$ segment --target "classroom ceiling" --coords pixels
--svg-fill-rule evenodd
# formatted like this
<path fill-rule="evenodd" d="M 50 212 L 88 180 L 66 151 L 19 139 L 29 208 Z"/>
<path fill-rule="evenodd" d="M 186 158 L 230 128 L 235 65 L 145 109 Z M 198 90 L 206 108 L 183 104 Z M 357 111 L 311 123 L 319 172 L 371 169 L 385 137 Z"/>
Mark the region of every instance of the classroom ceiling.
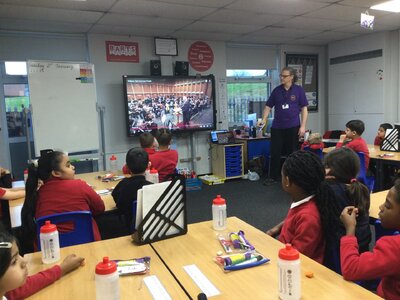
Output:
<path fill-rule="evenodd" d="M 194 39 L 223 41 L 235 43 L 325 45 L 331 42 L 380 31 L 395 30 L 400 28 L 400 14 L 373 10 L 369 10 L 370 15 L 375 15 L 375 26 L 374 31 L 360 27 L 360 14 L 372 5 L 384 2 L 383 0 L 190 0 L 89 0 L 85 1 L 71 0 L 0 0 L 0 30 L 8 32 L 35 32 L 81 34 L 91 33 L 100 34 L 170 37 L 181 39 Z"/>

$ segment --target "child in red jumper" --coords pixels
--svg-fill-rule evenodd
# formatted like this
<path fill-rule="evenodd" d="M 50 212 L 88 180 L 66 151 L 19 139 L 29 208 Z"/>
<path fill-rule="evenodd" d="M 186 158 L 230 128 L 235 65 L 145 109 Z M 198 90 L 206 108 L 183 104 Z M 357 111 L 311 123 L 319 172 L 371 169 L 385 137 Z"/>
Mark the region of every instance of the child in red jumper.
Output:
<path fill-rule="evenodd" d="M 335 148 L 339 148 L 343 146 L 353 149 L 356 152 L 364 152 L 366 170 L 368 170 L 370 157 L 369 156 L 369 152 L 367 144 L 361 136 L 365 129 L 364 121 L 359 120 L 352 120 L 346 123 L 345 134 L 340 135 L 340 139 Z"/>
<path fill-rule="evenodd" d="M 376 145 L 380 146 L 382 142 L 385 137 L 387 129 L 393 129 L 393 126 L 391 124 L 387 123 L 383 123 L 382 125 L 381 123 L 378 129 L 377 136 L 376 136 L 374 141 L 374 145 Z"/>
<path fill-rule="evenodd" d="M 282 186 L 285 191 L 289 193 L 292 199 L 292 203 L 286 219 L 275 227 L 267 231 L 267 234 L 274 236 L 280 234 L 279 239 L 282 243 L 291 243 L 298 251 L 320 263 L 323 263 L 326 241 L 331 241 L 338 231 L 340 223 L 339 217 L 340 213 L 334 194 L 328 185 L 325 181 L 325 170 L 319 157 L 308 151 L 297 151 L 288 156 L 282 168 Z"/>
<path fill-rule="evenodd" d="M 152 162 L 151 157 L 155 154 L 156 150 L 159 146 L 157 139 L 150 133 L 149 132 L 145 132 L 141 134 L 139 139 L 141 148 L 142 148 L 148 153 L 149 157 L 149 161 Z M 124 175 L 125 174 L 131 174 L 131 173 L 127 165 L 125 164 L 122 169 Z"/>
<path fill-rule="evenodd" d="M 310 148 L 311 150 L 315 150 L 322 149 L 326 146 L 324 144 L 322 141 L 322 137 L 320 133 L 313 133 L 309 135 L 308 140 L 304 141 L 302 145 L 301 146 L 301 150 L 305 150 L 305 148 Z"/>
<path fill-rule="evenodd" d="M 382 278 L 377 290 L 378 295 L 385 299 L 389 300 L 400 299 L 400 257 L 398 254 L 400 250 L 400 235 L 384 236 L 378 240 L 372 252 L 365 252 L 359 255 L 357 240 L 355 236 L 356 220 L 358 209 L 353 206 L 347 206 L 343 211 L 341 215 L 341 219 L 346 229 L 346 236 L 341 238 L 340 254 L 341 256 L 341 266 L 343 277 L 347 280 L 366 280 Z M 380 207 L 379 219 L 380 218 L 382 227 L 389 229 L 395 229 L 400 230 L 400 181 L 396 180 L 395 184 L 389 191 L 385 201 Z"/>
<path fill-rule="evenodd" d="M 159 182 L 163 182 L 167 180 L 167 175 L 175 173 L 176 168 L 178 161 L 178 151 L 170 149 L 171 139 L 172 141 L 172 135 L 168 129 L 160 129 L 157 134 L 157 138 L 159 145 L 159 150 L 152 156 L 151 161 L 151 166 L 155 168 L 158 172 L 159 176 Z"/>
<path fill-rule="evenodd" d="M 66 257 L 60 265 L 56 265 L 50 268 L 28 277 L 27 262 L 20 256 L 18 247 L 15 238 L 3 229 L 5 228 L 0 228 L 0 297 L 3 299 L 13 300 L 24 299 L 30 296 L 54 282 L 64 275 L 78 268 L 83 263 L 84 259 L 73 254 Z"/>

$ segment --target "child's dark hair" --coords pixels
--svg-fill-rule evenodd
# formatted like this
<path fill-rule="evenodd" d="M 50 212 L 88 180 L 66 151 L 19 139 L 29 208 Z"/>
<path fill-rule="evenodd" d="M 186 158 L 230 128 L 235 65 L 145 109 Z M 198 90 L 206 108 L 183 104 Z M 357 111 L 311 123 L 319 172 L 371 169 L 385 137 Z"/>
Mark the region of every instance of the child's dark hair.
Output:
<path fill-rule="evenodd" d="M 2 226 L 0 226 L 0 278 L 2 278 L 11 264 L 12 255 L 11 248 L 12 243 L 16 242 L 15 238 Z"/>
<path fill-rule="evenodd" d="M 141 134 L 139 140 L 140 140 L 140 144 L 142 148 L 152 148 L 154 141 L 154 137 L 151 133 L 147 132 L 145 132 Z"/>
<path fill-rule="evenodd" d="M 36 228 L 35 217 L 37 202 L 37 192 L 39 179 L 44 182 L 52 176 L 52 171 L 60 171 L 60 165 L 65 154 L 59 151 L 49 151 L 39 158 L 36 168 L 35 164 L 31 164 L 28 169 L 28 176 L 25 188 L 26 194 L 21 213 L 21 229 L 24 245 L 25 246 L 33 243 L 36 233 Z"/>
<path fill-rule="evenodd" d="M 293 153 L 288 156 L 282 168 L 283 176 L 287 176 L 289 180 L 303 190 L 306 195 L 315 195 L 316 203 L 319 211 L 323 229 L 327 242 L 332 239 L 327 236 L 336 237 L 341 223 L 339 217 L 341 213 L 333 192 L 325 180 L 325 170 L 319 157 L 315 154 L 309 151 L 300 150 Z"/>
<path fill-rule="evenodd" d="M 394 181 L 394 185 L 393 186 L 396 192 L 395 199 L 398 204 L 400 204 L 400 178 L 398 178 Z"/>
<path fill-rule="evenodd" d="M 350 129 L 351 131 L 355 131 L 357 134 L 361 136 L 365 129 L 365 126 L 363 121 L 359 120 L 352 120 L 346 123 L 346 127 Z"/>
<path fill-rule="evenodd" d="M 330 169 L 328 176 L 333 176 L 335 181 L 346 184 L 346 194 L 353 203 L 350 205 L 353 205 L 359 209 L 359 214 L 363 215 L 368 213 L 370 205 L 370 194 L 368 188 L 361 182 L 356 179 L 357 175 L 360 170 L 360 161 L 358 156 L 354 150 L 346 147 L 342 147 L 333 150 L 326 155 L 324 159 L 325 165 L 326 168 Z"/>
<path fill-rule="evenodd" d="M 384 129 L 386 131 L 388 129 L 393 129 L 393 126 L 389 123 L 383 123 L 379 125 L 379 127 Z"/>
<path fill-rule="evenodd" d="M 172 135 L 168 129 L 160 129 L 158 132 L 157 136 L 157 140 L 160 146 L 166 146 L 170 145 L 170 143 L 172 139 Z"/>
<path fill-rule="evenodd" d="M 136 147 L 131 149 L 127 152 L 126 159 L 126 163 L 132 174 L 139 174 L 145 172 L 145 171 L 148 166 L 149 159 L 148 154 L 144 149 Z"/>

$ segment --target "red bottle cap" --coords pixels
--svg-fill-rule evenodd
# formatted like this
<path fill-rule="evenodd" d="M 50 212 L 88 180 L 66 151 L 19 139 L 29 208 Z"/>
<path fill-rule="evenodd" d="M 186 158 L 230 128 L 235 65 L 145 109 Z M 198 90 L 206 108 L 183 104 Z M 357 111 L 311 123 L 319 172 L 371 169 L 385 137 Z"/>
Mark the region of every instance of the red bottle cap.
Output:
<path fill-rule="evenodd" d="M 217 195 L 217 197 L 213 199 L 213 204 L 218 205 L 225 205 L 226 203 L 225 199 L 220 196 L 222 195 Z"/>
<path fill-rule="evenodd" d="M 159 172 L 154 168 L 151 168 L 150 172 L 151 174 L 155 174 Z"/>
<path fill-rule="evenodd" d="M 111 274 L 117 271 L 117 266 L 115 262 L 109 260 L 109 257 L 103 257 L 103 261 L 97 264 L 96 266 L 95 273 L 101 275 L 106 275 Z"/>
<path fill-rule="evenodd" d="M 40 228 L 40 233 L 49 233 L 57 231 L 57 228 L 55 224 L 51 224 L 50 220 L 46 220 L 44 225 Z"/>
<path fill-rule="evenodd" d="M 113 154 L 110 158 L 110 160 L 117 160 L 116 156 L 114 155 Z"/>
<path fill-rule="evenodd" d="M 295 260 L 299 259 L 299 252 L 294 248 L 293 248 L 291 244 L 287 243 L 285 246 L 285 248 L 280 249 L 279 252 L 279 258 L 283 259 L 284 260 Z"/>
<path fill-rule="evenodd" d="M 25 174 L 28 174 L 28 169 L 26 169 L 22 172 Z"/>

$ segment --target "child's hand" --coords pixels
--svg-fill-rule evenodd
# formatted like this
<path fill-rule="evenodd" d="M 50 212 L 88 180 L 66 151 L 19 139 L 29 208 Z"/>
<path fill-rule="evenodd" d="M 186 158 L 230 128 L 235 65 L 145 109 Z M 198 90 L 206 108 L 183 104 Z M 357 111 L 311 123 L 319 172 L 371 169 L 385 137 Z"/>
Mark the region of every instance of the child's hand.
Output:
<path fill-rule="evenodd" d="M 348 206 L 343 209 L 340 218 L 346 229 L 346 234 L 349 235 L 355 235 L 355 230 L 357 222 L 356 223 L 356 218 L 358 213 L 358 209 L 353 206 Z"/>
<path fill-rule="evenodd" d="M 62 272 L 62 276 L 76 269 L 84 263 L 84 258 L 76 256 L 75 254 L 70 254 L 72 255 L 68 255 L 60 265 L 61 270 Z"/>
<path fill-rule="evenodd" d="M 341 136 L 340 134 L 340 138 L 339 142 L 343 143 L 346 139 L 346 134 L 342 134 Z"/>

